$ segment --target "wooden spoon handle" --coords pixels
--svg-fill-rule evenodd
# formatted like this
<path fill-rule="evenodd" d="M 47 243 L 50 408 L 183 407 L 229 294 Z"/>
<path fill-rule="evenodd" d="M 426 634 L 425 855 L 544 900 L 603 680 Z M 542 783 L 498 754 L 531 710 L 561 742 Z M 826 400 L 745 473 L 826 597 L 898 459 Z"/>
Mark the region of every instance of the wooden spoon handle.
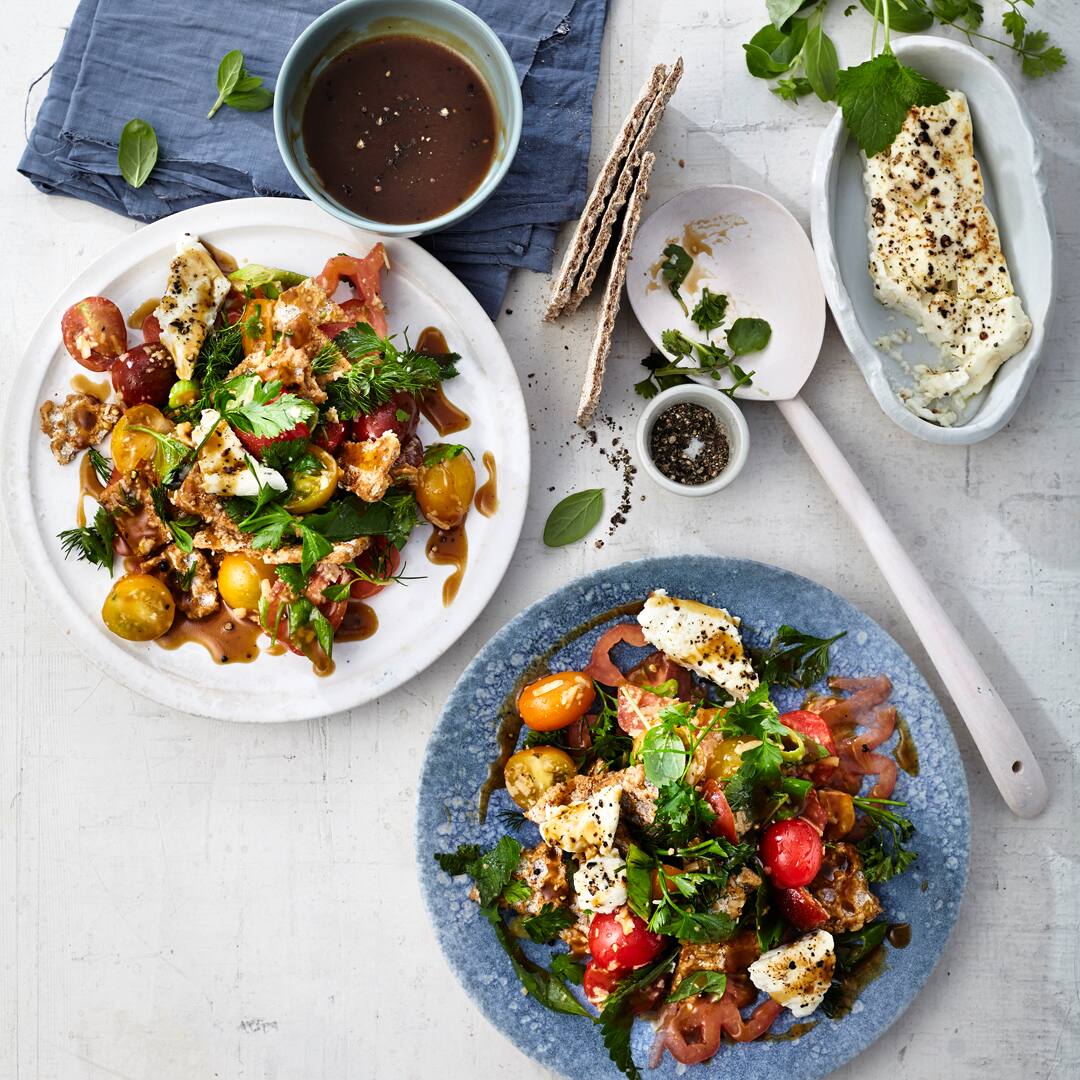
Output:
<path fill-rule="evenodd" d="M 777 404 L 828 486 L 851 519 L 911 623 L 954 702 L 1006 803 L 1018 817 L 1035 817 L 1045 808 L 1048 795 L 1043 772 L 1022 733 L 975 658 L 831 437 L 802 399 L 798 397 Z"/>

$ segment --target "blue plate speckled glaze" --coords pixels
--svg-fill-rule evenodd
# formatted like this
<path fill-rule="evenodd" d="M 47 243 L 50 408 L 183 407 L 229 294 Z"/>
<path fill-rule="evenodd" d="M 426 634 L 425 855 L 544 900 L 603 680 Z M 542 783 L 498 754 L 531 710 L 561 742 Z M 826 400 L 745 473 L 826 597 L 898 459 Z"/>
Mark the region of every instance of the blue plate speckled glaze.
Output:
<path fill-rule="evenodd" d="M 496 812 L 513 806 L 503 790 L 494 794 L 486 824 L 478 822 L 477 797 L 494 753 L 498 709 L 527 665 L 568 631 L 607 610 L 645 596 L 654 589 L 724 607 L 742 618 L 743 639 L 754 648 L 764 646 L 783 622 L 822 636 L 848 632 L 832 649 L 832 673 L 851 676 L 887 673 L 894 684 L 892 700 L 909 724 L 921 759 L 917 778 L 901 773 L 895 796 L 910 803 L 907 813 L 916 825 L 918 860 L 907 873 L 877 888 L 890 920 L 912 925 L 911 945 L 901 950 L 888 947 L 886 971 L 864 989 L 850 1014 L 835 1022 L 816 1013 L 817 1024 L 800 1038 L 725 1046 L 700 1075 L 735 1074 L 744 1080 L 812 1080 L 827 1075 L 877 1039 L 901 1015 L 930 975 L 955 923 L 965 884 L 969 851 L 969 801 L 964 771 L 951 730 L 931 690 L 901 647 L 872 620 L 826 588 L 789 572 L 753 561 L 697 556 L 646 559 L 599 571 L 565 586 L 523 612 L 495 635 L 467 668 L 452 693 L 429 742 L 418 791 L 417 852 L 420 884 L 436 933 L 452 969 L 489 1020 L 525 1053 L 568 1078 L 618 1077 L 597 1031 L 585 1019 L 552 1013 L 522 993 L 509 962 L 468 893 L 464 879 L 451 880 L 436 864 L 432 855 L 471 841 L 489 848 L 504 832 Z M 582 668 L 606 623 L 567 646 L 552 659 L 552 670 Z M 654 1037 L 650 1025 L 640 1021 L 633 1032 L 634 1058 L 643 1069 Z M 658 1079 L 678 1076 L 676 1063 L 669 1057 L 648 1076 Z M 800 693 L 788 690 L 773 696 L 782 709 L 797 706 Z M 793 1020 L 786 1011 L 774 1030 L 782 1032 Z M 542 960 L 550 950 L 530 945 L 529 953 Z M 523 835 L 526 845 L 539 839 Z"/>

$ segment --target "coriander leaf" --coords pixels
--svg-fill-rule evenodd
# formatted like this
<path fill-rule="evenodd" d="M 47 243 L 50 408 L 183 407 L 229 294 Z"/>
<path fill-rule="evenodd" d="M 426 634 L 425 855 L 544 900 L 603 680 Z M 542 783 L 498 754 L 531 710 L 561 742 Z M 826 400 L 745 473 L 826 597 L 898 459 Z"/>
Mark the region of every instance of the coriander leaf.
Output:
<path fill-rule="evenodd" d="M 709 970 L 697 970 L 684 978 L 667 998 L 669 1004 L 705 993 L 722 996 L 726 990 L 727 980 L 726 973 Z"/>
<path fill-rule="evenodd" d="M 62 531 L 58 536 L 65 558 L 75 555 L 79 559 L 84 560 L 107 569 L 112 574 L 114 557 L 113 540 L 116 532 L 114 522 L 109 512 L 103 507 L 99 507 L 96 513 L 92 525 Z"/>
<path fill-rule="evenodd" d="M 430 467 L 452 459 L 458 456 L 463 452 L 468 452 L 468 448 L 461 444 L 433 444 L 425 449 L 424 456 L 424 465 Z"/>
<path fill-rule="evenodd" d="M 679 303 L 684 312 L 688 314 L 688 310 L 679 290 L 693 266 L 693 258 L 679 245 L 671 242 L 663 250 L 663 260 L 661 264 L 661 274 L 671 293 Z"/>
<path fill-rule="evenodd" d="M 117 161 L 122 177 L 132 187 L 138 189 L 143 185 L 156 164 L 158 156 L 158 142 L 155 130 L 148 122 L 140 118 L 133 118 L 124 125 L 118 145 Z"/>
<path fill-rule="evenodd" d="M 585 966 L 577 962 L 567 953 L 558 953 L 551 957 L 551 970 L 554 975 L 574 985 L 581 985 L 583 981 Z"/>
<path fill-rule="evenodd" d="M 847 127 L 866 156 L 871 158 L 891 145 L 900 130 L 909 109 L 916 105 L 934 105 L 946 100 L 948 93 L 943 87 L 902 64 L 891 52 L 885 52 L 859 65 L 838 72 L 836 99 L 842 110 Z"/>
<path fill-rule="evenodd" d="M 559 502 L 551 511 L 545 524 L 542 541 L 549 547 L 564 546 L 582 539 L 593 529 L 599 520 L 603 511 L 603 489 L 589 489 L 569 495 Z"/>
<path fill-rule="evenodd" d="M 808 689 L 827 676 L 830 658 L 829 651 L 831 645 L 847 635 L 845 630 L 829 638 L 820 638 L 797 630 L 787 624 L 780 626 L 767 649 L 756 660 L 755 667 L 762 682 L 796 688 Z"/>
<path fill-rule="evenodd" d="M 722 293 L 714 293 L 711 288 L 706 285 L 702 290 L 698 301 L 690 313 L 690 320 L 700 329 L 703 334 L 710 334 L 718 327 L 724 325 L 724 317 L 728 309 L 728 298 Z"/>
<path fill-rule="evenodd" d="M 803 52 L 803 62 L 807 82 L 822 101 L 832 100 L 835 95 L 839 68 L 837 53 L 833 42 L 823 31 L 820 20 L 816 20 L 808 34 Z"/>
<path fill-rule="evenodd" d="M 729 329 L 727 333 L 727 344 L 736 357 L 762 350 L 767 346 L 771 336 L 771 325 L 764 319 L 743 317 L 736 320 Z"/>
<path fill-rule="evenodd" d="M 502 904 L 509 906 L 527 903 L 532 898 L 532 890 L 527 883 L 519 879 L 512 879 L 501 894 L 500 899 Z"/>
<path fill-rule="evenodd" d="M 574 924 L 576 916 L 567 908 L 545 903 L 537 914 L 521 918 L 520 927 L 534 943 L 541 944 L 549 943 L 557 937 L 560 931 Z"/>

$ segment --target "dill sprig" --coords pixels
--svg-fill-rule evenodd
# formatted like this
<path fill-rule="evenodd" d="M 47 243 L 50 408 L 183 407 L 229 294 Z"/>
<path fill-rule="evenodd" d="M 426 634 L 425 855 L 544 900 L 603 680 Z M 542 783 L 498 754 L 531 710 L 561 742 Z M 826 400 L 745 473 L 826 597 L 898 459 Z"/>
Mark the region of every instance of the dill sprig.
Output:
<path fill-rule="evenodd" d="M 87 455 L 98 480 L 103 486 L 108 484 L 112 474 L 113 467 L 112 462 L 94 447 L 88 448 Z"/>
<path fill-rule="evenodd" d="M 105 568 L 112 574 L 114 553 L 113 542 L 116 533 L 115 524 L 111 515 L 104 507 L 99 507 L 96 513 L 92 525 L 65 530 L 57 535 L 65 558 L 73 555 L 77 558 Z"/>

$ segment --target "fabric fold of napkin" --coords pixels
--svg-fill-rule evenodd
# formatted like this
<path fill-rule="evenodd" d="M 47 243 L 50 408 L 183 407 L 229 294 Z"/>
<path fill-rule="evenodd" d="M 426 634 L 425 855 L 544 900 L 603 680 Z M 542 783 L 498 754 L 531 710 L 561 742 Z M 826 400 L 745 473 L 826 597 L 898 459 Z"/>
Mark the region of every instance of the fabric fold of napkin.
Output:
<path fill-rule="evenodd" d="M 147 223 L 183 209 L 224 198 L 300 195 L 276 150 L 271 111 L 248 113 L 224 108 L 210 121 L 205 116 L 214 98 L 217 63 L 231 48 L 243 49 L 247 71 L 264 77 L 270 87 L 292 42 L 314 18 L 333 5 L 323 0 L 278 0 L 272 7 L 249 0 L 220 0 L 213 8 L 172 4 L 162 0 L 80 0 L 18 169 L 41 190 L 82 198 Z M 492 317 L 497 312 L 513 267 L 549 271 L 558 225 L 580 214 L 585 198 L 593 95 L 597 79 L 607 0 L 558 0 L 545 6 L 528 0 L 463 0 L 502 38 L 523 86 L 524 124 L 518 154 L 499 189 L 479 211 L 453 228 L 426 238 L 423 243 L 466 283 Z M 159 139 L 159 160 L 150 178 L 141 189 L 130 188 L 119 174 L 116 158 L 120 130 L 135 115 L 153 124 Z"/>

